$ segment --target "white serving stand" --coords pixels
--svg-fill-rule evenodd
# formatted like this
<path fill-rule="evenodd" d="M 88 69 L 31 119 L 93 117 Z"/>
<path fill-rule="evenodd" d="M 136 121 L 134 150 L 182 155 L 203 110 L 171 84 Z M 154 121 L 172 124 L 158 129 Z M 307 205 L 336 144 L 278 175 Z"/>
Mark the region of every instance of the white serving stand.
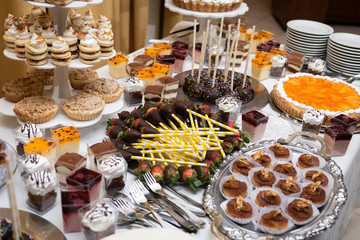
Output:
<path fill-rule="evenodd" d="M 54 82 L 52 87 L 48 91 L 44 91 L 44 95 L 50 96 L 58 103 L 60 103 L 77 92 L 70 87 L 68 70 L 69 68 L 82 69 L 89 68 L 95 66 L 82 63 L 79 58 L 72 60 L 68 66 L 56 66 L 51 63 L 51 59 L 49 59 L 47 64 L 39 66 L 32 66 L 30 67 L 41 69 L 54 69 Z M 88 5 L 102 4 L 103 0 L 93 0 L 89 2 L 75 1 L 65 6 L 57 6 L 52 4 L 35 2 L 33 1 L 26 1 L 31 5 L 38 7 L 43 7 L 48 8 L 52 12 L 54 27 L 61 36 L 66 27 L 66 20 L 70 9 L 81 8 L 85 7 Z M 42 128 L 50 128 L 59 125 L 72 125 L 79 128 L 87 127 L 95 124 L 100 120 L 102 115 L 107 115 L 119 111 L 123 106 L 123 97 L 113 103 L 107 104 L 99 117 L 90 121 L 76 121 L 67 117 L 67 115 L 61 110 L 61 106 L 59 106 L 59 110 L 55 118 L 38 126 Z M 4 115 L 16 117 L 15 113 L 13 111 L 15 104 L 6 100 L 4 97 L 0 101 L 0 105 L 3 106 L 0 111 Z M 17 57 L 15 53 L 8 52 L 6 49 L 2 52 L 7 58 L 18 61 L 25 61 L 25 59 Z M 101 57 L 101 60 L 106 60 L 115 56 L 116 52 L 114 49 L 112 55 L 108 57 Z M 21 124 L 21 121 L 17 121 Z"/>
<path fill-rule="evenodd" d="M 243 15 L 249 10 L 249 8 L 246 3 L 242 2 L 239 8 L 233 11 L 223 12 L 215 12 L 217 13 L 209 12 L 201 12 L 184 9 L 177 6 L 173 3 L 173 0 L 165 0 L 165 7 L 166 7 L 171 11 L 181 14 L 181 15 L 192 16 L 196 18 L 200 24 L 200 28 L 199 32 L 201 33 L 205 31 L 206 23 L 207 19 L 220 19 L 226 17 L 234 17 L 238 16 Z"/>

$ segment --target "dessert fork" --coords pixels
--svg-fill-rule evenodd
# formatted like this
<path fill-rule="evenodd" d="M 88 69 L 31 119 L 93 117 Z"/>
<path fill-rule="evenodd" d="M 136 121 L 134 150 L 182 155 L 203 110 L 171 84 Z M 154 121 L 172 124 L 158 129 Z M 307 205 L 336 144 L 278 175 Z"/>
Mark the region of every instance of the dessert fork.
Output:
<path fill-rule="evenodd" d="M 186 220 L 194 222 L 197 226 L 199 228 L 200 226 L 205 224 L 206 223 L 189 210 L 187 208 L 183 207 L 175 202 L 177 200 L 173 198 L 172 198 L 164 191 L 162 187 L 151 174 L 151 173 L 147 172 L 144 176 L 146 183 L 152 191 L 158 194 L 164 198 L 172 205 L 177 212 L 183 216 Z M 146 189 L 144 186 L 143 187 Z"/>

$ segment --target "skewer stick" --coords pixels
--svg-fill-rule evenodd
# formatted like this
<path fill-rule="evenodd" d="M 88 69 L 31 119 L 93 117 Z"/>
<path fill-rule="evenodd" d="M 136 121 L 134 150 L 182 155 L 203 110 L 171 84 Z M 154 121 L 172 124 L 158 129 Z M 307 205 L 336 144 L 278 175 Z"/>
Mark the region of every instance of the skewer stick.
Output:
<path fill-rule="evenodd" d="M 203 36 L 201 49 L 200 66 L 199 64 L 198 76 L 197 83 L 200 83 L 200 79 L 201 73 L 203 69 L 203 66 L 205 58 L 206 47 L 208 35 L 209 28 L 210 24 L 210 20 L 208 20 L 207 25 L 206 31 Z"/>
<path fill-rule="evenodd" d="M 223 158 L 226 158 L 226 155 L 223 149 L 222 148 L 221 143 L 220 143 L 218 138 L 216 134 L 214 136 L 216 142 L 221 149 L 220 150 L 221 155 L 222 153 Z M 210 118 L 206 115 L 205 117 L 208 122 L 208 124 L 210 128 L 211 129 L 213 130 L 212 126 L 214 125 L 209 121 Z"/>
<path fill-rule="evenodd" d="M 134 155 L 130 158 L 137 160 L 144 160 L 148 161 L 163 162 L 172 163 L 185 165 L 200 166 L 206 166 L 206 164 L 204 163 L 191 162 L 185 161 L 178 161 L 166 159 L 164 160 L 160 158 L 156 158 L 146 157 L 134 156 Z"/>
<path fill-rule="evenodd" d="M 212 40 L 213 30 L 213 26 L 211 23 L 210 27 L 209 38 L 209 43 L 208 58 L 208 74 L 210 74 L 211 66 L 211 62 L 212 46 Z"/>
<path fill-rule="evenodd" d="M 237 54 L 238 44 L 239 38 L 236 38 L 235 45 L 235 52 L 233 53 L 234 55 L 232 56 L 234 56 L 232 64 L 231 82 L 231 91 L 233 91 L 233 85 L 235 70 L 235 66 Z"/>
<path fill-rule="evenodd" d="M 229 55 L 231 48 L 230 44 L 231 34 L 231 25 L 228 25 L 228 31 L 227 35 L 228 33 L 227 38 L 228 36 L 226 47 L 226 54 L 225 63 L 225 67 L 226 69 L 227 63 L 229 60 Z M 226 74 L 225 76 L 225 83 L 226 81 Z"/>
<path fill-rule="evenodd" d="M 214 69 L 212 80 L 212 87 L 216 86 L 215 85 L 216 72 L 217 72 L 219 57 L 219 50 L 220 48 L 222 35 L 223 27 L 224 18 L 221 19 L 220 33 L 218 37 L 217 42 L 216 55 Z"/>
<path fill-rule="evenodd" d="M 250 57 L 250 54 L 248 54 L 245 64 L 244 76 L 243 81 L 242 88 L 245 88 L 246 81 L 247 75 L 247 70 Z M 253 25 L 251 38 L 250 41 L 250 48 L 252 44 L 255 31 L 255 27 L 257 26 Z"/>
<path fill-rule="evenodd" d="M 229 58 L 227 60 L 225 64 L 225 70 L 224 74 L 225 82 L 227 82 L 227 78 L 230 65 L 230 61 L 231 61 L 235 45 L 235 38 L 239 37 L 237 36 L 238 32 L 234 32 L 234 37 L 231 45 L 230 48 Z"/>
<path fill-rule="evenodd" d="M 194 74 L 194 68 L 195 56 L 196 36 L 196 19 L 194 19 L 193 35 L 193 41 L 192 56 L 192 61 L 191 76 L 195 75 Z"/>

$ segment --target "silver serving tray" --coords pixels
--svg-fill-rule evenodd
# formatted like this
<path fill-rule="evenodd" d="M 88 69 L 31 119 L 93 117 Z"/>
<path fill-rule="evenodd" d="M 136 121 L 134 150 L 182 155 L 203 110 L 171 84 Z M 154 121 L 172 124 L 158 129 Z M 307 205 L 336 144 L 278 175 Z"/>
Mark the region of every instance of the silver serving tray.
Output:
<path fill-rule="evenodd" d="M 298 132 L 293 134 L 286 139 L 280 138 L 277 142 L 284 144 L 289 148 L 296 153 L 311 153 L 320 156 L 328 160 L 324 170 L 333 176 L 334 180 L 334 185 L 328 201 L 323 207 L 319 208 L 320 214 L 309 223 L 303 226 L 297 226 L 289 231 L 281 235 L 271 235 L 257 231 L 252 223 L 244 225 L 240 225 L 230 220 L 219 207 L 221 202 L 224 200 L 219 191 L 219 184 L 221 177 L 230 173 L 228 164 L 246 152 L 255 151 L 263 147 L 266 143 L 274 144 L 275 140 L 266 140 L 251 144 L 244 148 L 240 151 L 228 156 L 222 167 L 218 169 L 212 179 L 212 184 L 208 186 L 204 193 L 203 200 L 204 209 L 213 220 L 211 230 L 221 239 L 278 239 L 276 240 L 307 239 L 321 233 L 328 229 L 335 224 L 336 220 L 339 215 L 342 208 L 345 204 L 347 199 L 347 191 L 345 186 L 342 172 L 338 165 L 332 160 L 329 154 L 328 148 L 324 140 L 317 135 L 306 132 Z M 319 140 L 322 146 L 320 151 L 302 143 L 290 144 L 291 141 L 298 136 L 306 136 Z"/>

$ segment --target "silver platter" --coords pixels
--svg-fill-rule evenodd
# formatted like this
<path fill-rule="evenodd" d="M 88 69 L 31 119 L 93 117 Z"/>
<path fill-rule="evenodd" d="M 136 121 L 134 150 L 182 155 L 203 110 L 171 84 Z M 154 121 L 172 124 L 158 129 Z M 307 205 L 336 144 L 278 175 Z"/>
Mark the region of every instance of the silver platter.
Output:
<path fill-rule="evenodd" d="M 66 240 L 66 237 L 64 235 L 57 227 L 47 220 L 35 214 L 20 210 L 19 211 L 21 226 L 21 231 L 31 235 L 37 240 L 53 239 L 60 240 Z M 0 217 L 4 217 L 12 220 L 12 214 L 10 208 L 0 208 Z"/>
<path fill-rule="evenodd" d="M 219 191 L 219 184 L 221 177 L 229 173 L 229 163 L 237 158 L 244 153 L 257 150 L 263 147 L 266 143 L 274 144 L 275 140 L 265 140 L 250 145 L 240 151 L 228 156 L 222 167 L 218 169 L 212 179 L 212 184 L 207 187 L 204 194 L 203 201 L 204 209 L 213 220 L 212 225 L 212 231 L 219 237 L 226 239 L 263 239 L 290 240 L 307 239 L 323 232 L 334 225 L 339 214 L 347 199 L 347 191 L 345 186 L 342 172 L 338 165 L 334 162 L 328 154 L 328 150 L 324 141 L 319 137 L 312 134 L 302 132 L 298 132 L 285 139 L 277 140 L 282 144 L 286 144 L 290 149 L 296 153 L 310 153 L 324 157 L 328 161 L 324 169 L 334 177 L 334 186 L 331 192 L 329 200 L 324 206 L 320 208 L 320 214 L 309 223 L 303 226 L 297 226 L 289 231 L 281 235 L 271 235 L 257 231 L 252 223 L 244 225 L 240 225 L 235 223 L 228 218 L 220 208 L 220 203 L 224 200 Z M 313 137 L 320 141 L 322 145 L 322 149 L 318 152 L 313 148 L 300 143 L 294 145 L 289 143 L 295 138 L 302 135 Z"/>
<path fill-rule="evenodd" d="M 252 84 L 251 86 L 254 91 L 254 95 L 252 99 L 248 102 L 242 104 L 240 112 L 243 112 L 247 110 L 255 107 L 260 109 L 266 106 L 268 102 L 269 94 L 269 93 L 266 88 L 262 83 L 255 79 L 251 78 Z M 188 70 L 178 74 L 173 78 L 180 80 L 179 89 L 177 94 L 177 98 L 183 100 L 189 100 L 189 96 L 185 94 L 182 87 L 184 82 L 185 76 L 189 74 L 191 74 L 191 70 Z M 194 100 L 190 100 L 196 104 L 203 104 L 203 102 Z M 204 69 L 205 72 L 208 69 Z M 237 73 L 240 74 L 242 73 Z"/>

